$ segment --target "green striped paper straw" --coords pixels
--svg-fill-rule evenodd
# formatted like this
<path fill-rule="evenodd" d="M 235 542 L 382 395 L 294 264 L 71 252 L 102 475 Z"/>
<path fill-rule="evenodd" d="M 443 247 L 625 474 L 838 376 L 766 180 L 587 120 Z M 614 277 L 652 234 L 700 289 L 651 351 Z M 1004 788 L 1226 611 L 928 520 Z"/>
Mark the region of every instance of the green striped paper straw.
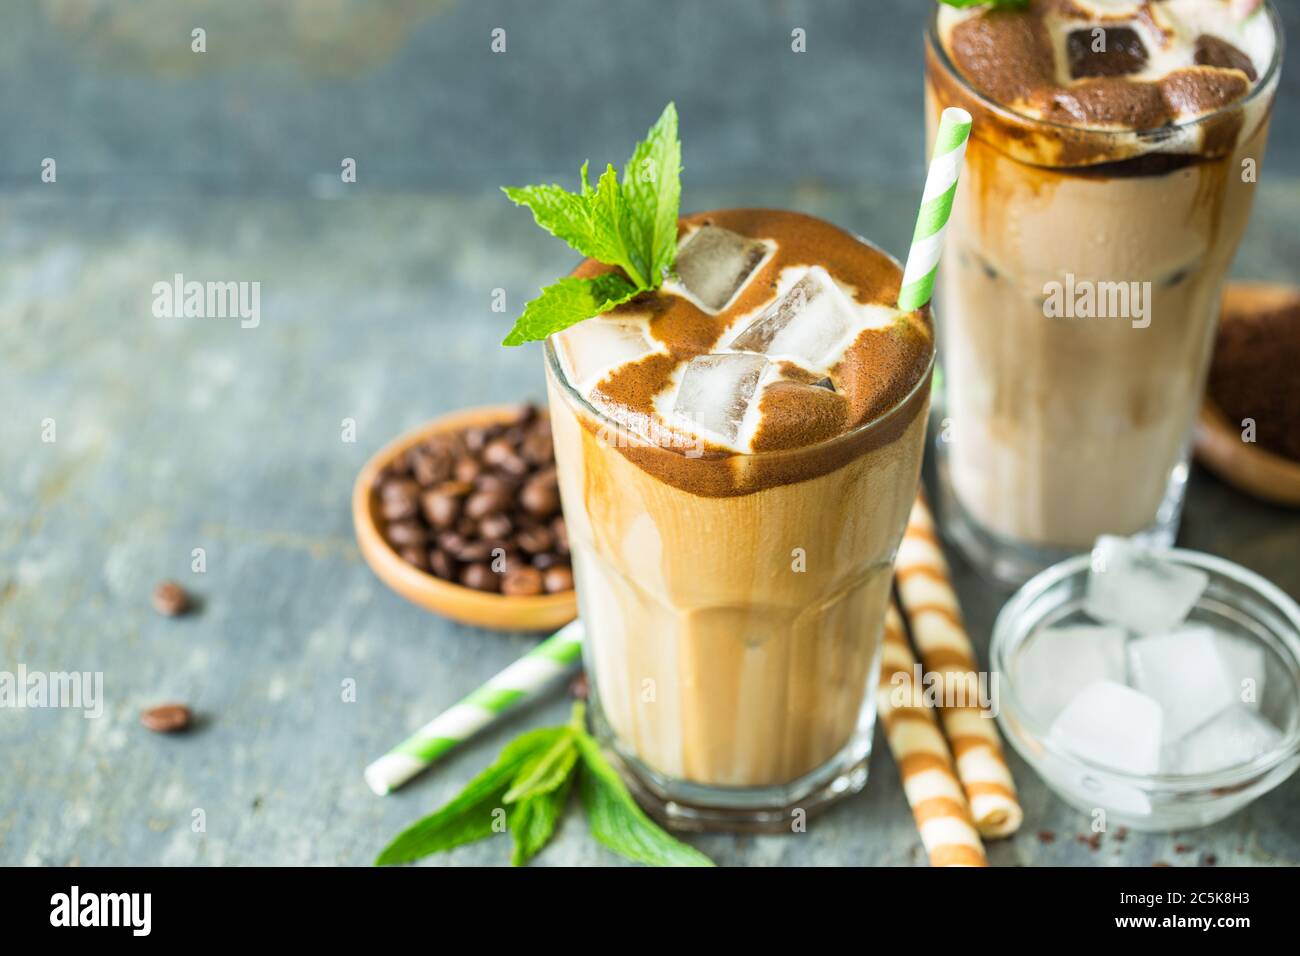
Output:
<path fill-rule="evenodd" d="M 365 768 L 365 780 L 376 794 L 385 795 L 400 787 L 459 744 L 497 720 L 505 713 L 534 695 L 554 679 L 567 673 L 581 655 L 583 628 L 580 620 L 574 620 L 459 702 L 428 723 L 392 750 Z"/>
<path fill-rule="evenodd" d="M 910 311 L 920 308 L 930 301 L 945 233 L 972 124 L 971 114 L 961 108 L 947 108 L 942 112 L 912 242 L 904 271 L 898 305 L 899 310 Z"/>

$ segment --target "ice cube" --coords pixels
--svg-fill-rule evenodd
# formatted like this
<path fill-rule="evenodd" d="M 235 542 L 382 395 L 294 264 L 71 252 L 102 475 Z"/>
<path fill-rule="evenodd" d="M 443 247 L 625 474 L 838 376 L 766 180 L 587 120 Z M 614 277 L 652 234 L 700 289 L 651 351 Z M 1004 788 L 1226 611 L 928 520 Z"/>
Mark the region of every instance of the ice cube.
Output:
<path fill-rule="evenodd" d="M 1283 735 L 1273 724 L 1245 705 L 1234 705 L 1180 740 L 1166 746 L 1162 752 L 1161 772 L 1189 774 L 1211 772 L 1247 762 L 1270 750 L 1278 744 Z"/>
<path fill-rule="evenodd" d="M 1238 696 L 1230 682 L 1218 650 L 1213 629 L 1203 625 L 1190 625 L 1167 634 L 1146 636 L 1134 641 L 1129 647 L 1131 671 L 1135 688 L 1159 702 L 1164 712 L 1164 741 L 1170 742 L 1183 737 L 1238 701 Z"/>
<path fill-rule="evenodd" d="M 727 347 L 740 351 L 766 354 L 770 359 L 791 361 L 809 370 L 825 370 L 840 357 L 847 337 L 853 332 L 857 318 L 852 304 L 821 266 L 813 266 L 784 296 L 732 338 Z"/>
<path fill-rule="evenodd" d="M 1138 775 L 1154 773 L 1158 769 L 1162 736 L 1162 715 L 1160 703 L 1150 697 L 1115 681 L 1103 680 L 1091 683 L 1070 701 L 1051 726 L 1050 735 L 1065 749 L 1098 765 Z"/>
<path fill-rule="evenodd" d="M 1146 48 L 1135 30 L 1128 26 L 1092 27 L 1071 30 L 1066 37 L 1066 51 L 1071 78 L 1124 76 L 1140 72 L 1147 62 L 1148 56 Z"/>
<path fill-rule="evenodd" d="M 674 404 L 674 412 L 695 429 L 704 429 L 722 438 L 727 445 L 734 446 L 741 426 L 769 364 L 763 356 L 741 353 L 701 355 L 691 359 L 685 368 Z"/>
<path fill-rule="evenodd" d="M 1262 646 L 1246 638 L 1221 633 L 1216 635 L 1216 643 L 1227 677 L 1239 702 L 1257 709 L 1264 693 L 1265 673 L 1267 667 L 1266 652 Z"/>
<path fill-rule="evenodd" d="M 1125 633 L 1120 627 L 1079 625 L 1043 628 L 1033 634 L 1016 656 L 1011 675 L 1016 695 L 1031 716 L 1049 725 L 1084 687 L 1101 679 L 1125 684 L 1127 677 Z"/>
<path fill-rule="evenodd" d="M 557 334 L 553 339 L 563 368 L 571 384 L 584 395 L 617 367 L 637 360 L 660 350 L 658 346 L 650 337 L 643 322 L 602 315 L 585 320 Z"/>
<path fill-rule="evenodd" d="M 1200 570 L 1177 564 L 1163 557 L 1160 553 L 1130 539 L 1112 536 L 1098 538 L 1092 554 L 1093 560 L 1088 579 L 1084 610 L 1098 622 L 1120 625 L 1142 633 L 1167 633 L 1182 623 L 1203 592 L 1209 577 Z"/>
<path fill-rule="evenodd" d="M 705 225 L 690 233 L 678 248 L 675 267 L 680 283 L 700 305 L 713 313 L 724 309 L 757 268 L 769 251 L 767 244 L 719 227 Z"/>

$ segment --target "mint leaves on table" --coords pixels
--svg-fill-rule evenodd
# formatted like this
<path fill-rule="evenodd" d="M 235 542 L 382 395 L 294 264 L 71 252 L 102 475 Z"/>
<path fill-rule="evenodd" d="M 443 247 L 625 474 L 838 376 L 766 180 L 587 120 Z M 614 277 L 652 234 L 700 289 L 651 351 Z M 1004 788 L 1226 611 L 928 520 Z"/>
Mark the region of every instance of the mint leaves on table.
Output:
<path fill-rule="evenodd" d="M 663 831 L 641 811 L 613 767 L 605 759 L 596 740 L 585 729 L 585 706 L 577 702 L 569 724 L 526 732 L 506 746 L 493 764 L 480 773 L 447 805 L 404 830 L 380 853 L 375 865 L 405 863 L 508 830 L 513 840 L 512 865 L 524 865 L 549 842 L 566 807 L 575 775 L 593 836 L 612 851 L 631 860 L 657 866 L 712 866 L 707 857 Z"/>
<path fill-rule="evenodd" d="M 579 192 L 573 193 L 556 184 L 502 188 L 513 203 L 530 208 L 537 224 L 585 256 L 622 270 L 593 278 L 565 278 L 542 289 L 542 295 L 530 301 L 502 344 L 513 345 L 540 339 L 623 303 L 642 292 L 660 287 L 675 258 L 680 192 L 681 151 L 675 105 L 669 103 L 624 167 L 621 181 L 613 166 L 608 164 L 593 188 L 585 162 L 579 174 Z"/>

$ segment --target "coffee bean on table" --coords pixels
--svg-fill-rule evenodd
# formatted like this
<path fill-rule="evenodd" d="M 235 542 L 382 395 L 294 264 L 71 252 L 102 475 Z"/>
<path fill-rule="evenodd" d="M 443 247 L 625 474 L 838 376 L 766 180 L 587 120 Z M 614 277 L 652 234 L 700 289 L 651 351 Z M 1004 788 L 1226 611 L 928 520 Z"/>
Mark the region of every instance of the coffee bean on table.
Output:
<path fill-rule="evenodd" d="M 460 582 L 468 587 L 483 591 L 492 592 L 498 591 L 500 586 L 500 575 L 496 574 L 486 563 L 471 563 L 460 571 Z"/>
<path fill-rule="evenodd" d="M 547 593 L 555 593 L 572 590 L 574 584 L 571 569 L 566 565 L 559 564 L 546 570 L 544 574 L 544 586 Z"/>
<path fill-rule="evenodd" d="M 155 588 L 152 595 L 152 602 L 156 611 L 163 616 L 173 617 L 185 613 L 190 607 L 190 599 L 188 594 L 180 585 L 173 581 L 166 580 L 159 583 Z"/>
<path fill-rule="evenodd" d="M 160 733 L 174 733 L 182 731 L 189 727 L 192 721 L 192 714 L 187 706 L 180 704 L 165 704 L 145 710 L 140 715 L 141 723 L 149 730 Z"/>
<path fill-rule="evenodd" d="M 501 586 L 502 593 L 511 596 L 532 596 L 541 594 L 544 588 L 542 572 L 527 565 L 520 564 L 509 567 L 502 579 Z"/>

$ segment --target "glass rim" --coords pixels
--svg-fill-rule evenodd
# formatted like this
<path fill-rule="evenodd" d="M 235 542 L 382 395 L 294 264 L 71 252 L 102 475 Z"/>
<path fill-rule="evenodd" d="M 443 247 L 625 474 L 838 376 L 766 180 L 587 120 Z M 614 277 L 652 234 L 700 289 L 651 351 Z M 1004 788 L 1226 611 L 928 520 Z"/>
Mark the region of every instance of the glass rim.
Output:
<path fill-rule="evenodd" d="M 920 308 L 929 310 L 932 343 L 925 369 L 905 395 L 878 415 L 846 431 L 809 445 L 755 452 L 730 452 L 726 457 L 741 457 L 751 460 L 769 460 L 813 454 L 863 436 L 886 425 L 898 412 L 911 404 L 922 390 L 930 386 L 937 359 L 937 331 L 932 299 Z M 565 374 L 554 346 L 553 334 L 544 339 L 544 351 L 547 370 L 569 400 L 595 419 L 601 427 L 611 429 L 620 436 L 626 436 L 638 443 L 686 458 L 685 454 L 676 449 L 659 444 L 637 433 L 593 404 L 573 386 Z M 886 257 L 902 274 L 903 266 L 893 255 L 856 233 L 850 232 L 855 240 Z M 718 457 L 698 458 L 702 461 L 718 461 Z"/>
<path fill-rule="evenodd" d="M 1274 45 L 1272 58 L 1267 69 L 1245 96 L 1210 112 L 1166 125 L 1135 130 L 1062 123 L 1018 112 L 1007 105 L 1000 103 L 974 87 L 954 64 L 939 37 L 938 26 L 941 4 L 936 4 L 929 16 L 925 32 L 927 46 L 935 55 L 946 72 L 983 108 L 1006 120 L 1036 128 L 1102 137 L 1135 137 L 1146 140 L 1162 139 L 1173 132 L 1194 128 L 1246 107 L 1274 86 L 1279 75 L 1285 45 L 1283 25 L 1273 0 L 1265 0 L 1263 9 L 1269 18 L 1273 29 Z"/>
<path fill-rule="evenodd" d="M 1187 791 L 1223 787 L 1257 778 L 1300 753 L 1300 720 L 1284 732 L 1276 745 L 1247 761 L 1216 770 L 1187 774 L 1158 773 L 1138 774 L 1100 764 L 1070 750 L 1052 738 L 1047 727 L 1027 713 L 1016 696 L 1015 681 L 1007 679 L 1012 651 L 1024 643 L 1027 633 L 1013 642 L 1013 631 L 1021 630 L 1016 625 L 1049 589 L 1091 567 L 1091 553 L 1087 552 L 1060 561 L 1027 581 L 1003 606 L 996 617 L 989 643 L 990 666 L 999 673 L 999 724 L 1008 710 L 1029 733 L 1033 740 L 1046 754 L 1080 766 L 1104 779 L 1145 789 Z M 1255 572 L 1227 559 L 1190 549 L 1172 548 L 1160 551 L 1162 556 L 1232 580 L 1265 600 L 1290 623 L 1290 634 L 1275 634 L 1289 653 L 1288 665 L 1296 684 L 1300 687 L 1300 605 L 1276 585 Z M 1016 736 L 1004 727 L 1013 740 Z"/>

